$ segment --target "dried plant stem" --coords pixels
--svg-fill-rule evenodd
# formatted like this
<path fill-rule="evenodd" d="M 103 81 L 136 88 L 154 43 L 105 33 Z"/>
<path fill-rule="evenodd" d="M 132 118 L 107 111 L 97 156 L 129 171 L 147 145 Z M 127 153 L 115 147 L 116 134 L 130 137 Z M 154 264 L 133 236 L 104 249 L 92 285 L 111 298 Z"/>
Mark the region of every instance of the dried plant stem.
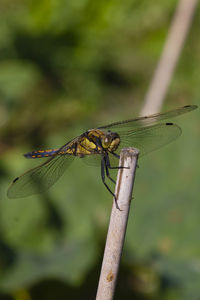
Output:
<path fill-rule="evenodd" d="M 133 185 L 134 181 L 136 166 L 137 166 L 138 150 L 133 148 L 129 148 L 127 149 L 123 149 L 121 152 L 119 165 L 125 167 L 118 170 L 117 182 L 116 185 L 115 192 L 120 210 L 116 208 L 115 202 L 113 204 L 109 226 L 106 243 L 104 255 L 97 294 L 96 300 L 109 300 L 113 299 L 116 285 L 117 277 L 125 236 L 129 212 L 132 196 Z"/>
<path fill-rule="evenodd" d="M 187 35 L 189 29 L 191 24 L 194 12 L 198 2 L 198 0 L 179 0 L 179 2 L 173 19 L 169 31 L 164 47 L 163 51 L 157 66 L 152 80 L 148 91 L 147 92 L 143 108 L 141 112 L 141 116 L 146 115 L 153 113 L 159 112 L 163 103 L 171 79 L 176 66 Z"/>

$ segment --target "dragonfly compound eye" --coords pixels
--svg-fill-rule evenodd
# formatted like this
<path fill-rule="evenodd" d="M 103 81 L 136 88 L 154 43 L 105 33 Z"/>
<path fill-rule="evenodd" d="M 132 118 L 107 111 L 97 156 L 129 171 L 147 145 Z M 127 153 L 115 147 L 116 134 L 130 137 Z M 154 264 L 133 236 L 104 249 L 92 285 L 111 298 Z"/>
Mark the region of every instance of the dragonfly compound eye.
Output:
<path fill-rule="evenodd" d="M 117 133 L 109 132 L 103 137 L 103 138 L 101 142 L 102 142 L 102 144 L 103 148 L 108 150 L 111 151 L 115 151 L 119 145 L 120 141 L 119 135 Z"/>
<path fill-rule="evenodd" d="M 110 145 L 112 141 L 112 140 L 110 136 L 111 135 L 105 135 L 107 136 L 103 137 L 101 141 L 102 143 L 103 148 L 107 149 Z"/>

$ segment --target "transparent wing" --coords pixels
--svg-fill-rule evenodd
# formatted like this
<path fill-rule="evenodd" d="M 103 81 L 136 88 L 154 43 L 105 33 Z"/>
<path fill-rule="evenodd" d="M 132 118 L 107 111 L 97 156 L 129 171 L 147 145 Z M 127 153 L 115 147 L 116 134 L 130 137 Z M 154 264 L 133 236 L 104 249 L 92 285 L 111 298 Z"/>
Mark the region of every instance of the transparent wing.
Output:
<path fill-rule="evenodd" d="M 91 154 L 93 155 L 89 155 L 85 156 L 82 158 L 81 159 L 86 165 L 91 166 L 100 167 L 101 165 L 102 156 L 99 154 Z M 108 153 L 109 159 L 111 166 L 118 166 L 119 164 L 119 159 L 115 157 L 115 156 L 110 153 Z"/>
<path fill-rule="evenodd" d="M 99 154 L 93 154 L 89 155 L 85 155 L 85 156 L 81 158 L 81 161 L 85 163 L 86 165 L 91 166 L 98 166 L 98 168 L 101 164 L 101 162 L 102 156 Z"/>
<path fill-rule="evenodd" d="M 51 158 L 42 164 L 28 171 L 22 175 L 18 177 L 13 181 L 8 190 L 7 195 L 10 198 L 17 198 L 26 197 L 35 194 L 44 192 L 48 190 L 62 175 L 74 158 L 74 156 L 68 155 L 58 155 Z"/>
<path fill-rule="evenodd" d="M 181 128 L 177 125 L 172 123 L 157 124 L 149 126 L 138 128 L 120 133 L 120 144 L 116 152 L 118 154 L 120 154 L 121 149 L 127 147 L 134 147 L 140 149 L 140 157 L 144 155 L 154 151 L 172 142 L 180 136 L 182 132 Z M 92 166 L 100 166 L 102 156 L 98 154 L 91 155 L 87 155 L 80 159 L 85 163 Z M 118 166 L 119 162 L 118 158 L 115 157 L 112 153 L 108 153 L 111 166 Z"/>
<path fill-rule="evenodd" d="M 182 131 L 180 127 L 175 124 L 171 123 L 163 123 L 165 124 L 160 123 L 162 124 L 157 124 L 150 126 L 143 127 L 128 131 L 121 134 L 120 135 L 120 145 L 118 149 L 119 152 L 122 148 L 133 146 L 132 147 L 138 148 L 140 151 L 139 157 L 140 157 L 148 153 L 156 150 L 170 143 L 180 136 Z"/>
<path fill-rule="evenodd" d="M 109 124 L 104 126 L 98 127 L 98 129 L 117 129 L 117 132 L 121 133 L 120 132 L 120 127 L 123 131 L 124 126 L 127 130 L 127 127 L 133 128 L 134 127 L 139 127 L 147 125 L 150 125 L 159 121 L 161 121 L 167 119 L 173 118 L 180 115 L 191 111 L 197 108 L 197 106 L 195 105 L 189 105 L 182 107 L 174 110 L 163 113 L 154 114 L 149 116 L 139 117 L 135 119 L 126 120 Z"/>

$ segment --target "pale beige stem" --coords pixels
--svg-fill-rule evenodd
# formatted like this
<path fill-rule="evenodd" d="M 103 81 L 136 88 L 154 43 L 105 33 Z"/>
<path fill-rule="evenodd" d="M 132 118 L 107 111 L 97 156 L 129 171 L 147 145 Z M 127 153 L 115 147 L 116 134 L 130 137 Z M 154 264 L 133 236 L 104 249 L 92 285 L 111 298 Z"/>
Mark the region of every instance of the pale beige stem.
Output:
<path fill-rule="evenodd" d="M 110 220 L 106 243 L 104 255 L 97 294 L 96 300 L 109 300 L 113 299 L 116 285 L 117 277 L 125 236 L 130 206 L 131 203 L 133 186 L 139 150 L 132 148 L 124 149 L 121 152 L 119 165 L 125 167 L 118 170 L 117 182 L 116 185 L 115 192 L 120 210 L 116 208 L 115 201 L 113 204 Z"/>
<path fill-rule="evenodd" d="M 198 0 L 180 0 L 177 7 L 164 47 L 163 51 L 157 66 L 152 80 L 150 84 L 149 90 L 147 92 L 143 108 L 141 112 L 141 116 L 148 115 L 154 113 L 159 112 L 163 103 L 171 79 L 176 66 L 188 32 L 196 6 L 197 6 Z"/>

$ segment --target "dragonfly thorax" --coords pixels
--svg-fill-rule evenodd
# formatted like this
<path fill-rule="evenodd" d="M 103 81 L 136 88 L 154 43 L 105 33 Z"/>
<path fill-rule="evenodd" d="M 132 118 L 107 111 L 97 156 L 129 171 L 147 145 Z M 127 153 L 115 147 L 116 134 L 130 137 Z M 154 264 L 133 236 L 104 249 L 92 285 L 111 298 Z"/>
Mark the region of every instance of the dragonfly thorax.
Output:
<path fill-rule="evenodd" d="M 118 134 L 113 132 L 109 132 L 101 136 L 101 143 L 103 148 L 108 151 L 111 152 L 115 151 L 118 147 L 120 143 L 120 138 Z"/>

